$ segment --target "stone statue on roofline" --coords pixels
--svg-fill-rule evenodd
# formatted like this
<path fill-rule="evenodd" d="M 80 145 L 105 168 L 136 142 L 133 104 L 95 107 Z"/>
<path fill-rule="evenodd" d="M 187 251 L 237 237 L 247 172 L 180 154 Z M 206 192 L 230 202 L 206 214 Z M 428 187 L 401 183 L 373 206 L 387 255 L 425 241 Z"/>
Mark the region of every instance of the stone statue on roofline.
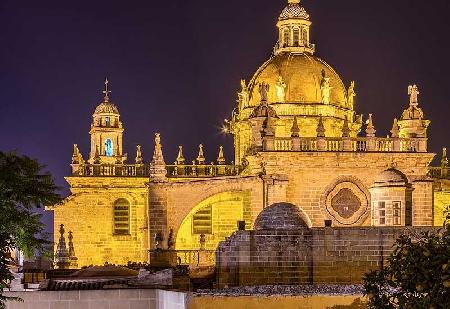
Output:
<path fill-rule="evenodd" d="M 330 85 L 330 77 L 327 77 L 326 74 L 325 70 L 322 70 L 322 78 L 320 86 L 321 86 L 321 92 L 322 100 L 321 102 L 325 104 L 329 104 L 330 102 L 331 92 L 332 88 Z"/>
<path fill-rule="evenodd" d="M 282 103 L 285 102 L 286 93 L 286 89 L 287 85 L 284 81 L 282 76 L 280 75 L 278 78 L 276 86 L 277 96 L 277 100 Z"/>
<path fill-rule="evenodd" d="M 410 105 L 416 107 L 418 106 L 418 96 L 420 93 L 417 85 L 413 84 L 415 85 L 410 85 L 408 88 L 408 94 L 410 97 Z"/>
<path fill-rule="evenodd" d="M 248 88 L 244 79 L 242 79 L 241 82 L 241 90 L 238 94 L 238 96 L 239 110 L 240 110 L 248 106 L 249 98 L 249 93 Z"/>
<path fill-rule="evenodd" d="M 261 102 L 267 102 L 268 100 L 268 93 L 270 88 L 269 84 L 263 82 L 259 84 L 259 91 L 261 99 Z"/>
<path fill-rule="evenodd" d="M 355 97 L 357 95 L 355 91 L 355 81 L 352 81 L 348 89 L 347 96 L 347 102 L 349 108 L 354 109 Z"/>

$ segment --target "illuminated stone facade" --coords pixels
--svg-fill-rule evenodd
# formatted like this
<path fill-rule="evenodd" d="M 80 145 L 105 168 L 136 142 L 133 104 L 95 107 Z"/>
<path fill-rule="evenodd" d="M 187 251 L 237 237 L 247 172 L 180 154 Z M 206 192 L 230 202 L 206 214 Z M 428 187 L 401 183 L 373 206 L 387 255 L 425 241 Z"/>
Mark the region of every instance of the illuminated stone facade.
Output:
<path fill-rule="evenodd" d="M 47 208 L 55 213 L 55 228 L 62 224 L 73 233 L 79 266 L 108 262 L 122 264 L 131 261 L 148 261 L 148 250 L 159 248 L 174 248 L 186 254 L 203 246 L 205 250 L 214 250 L 219 243 L 236 231 L 238 223 L 244 221 L 247 229 L 253 228 L 254 222 L 263 209 L 273 204 L 283 202 L 295 205 L 308 228 L 320 228 L 330 223 L 333 227 L 362 227 L 431 226 L 450 197 L 449 185 L 443 180 L 448 162 L 438 170 L 429 168 L 435 155 L 427 150 L 427 129 L 430 123 L 419 106 L 419 88 L 414 85 L 409 87 L 409 104 L 398 103 L 399 119 L 394 119 L 390 137 L 376 137 L 375 117 L 369 115 L 364 125 L 363 117 L 355 112 L 356 84 L 345 85 L 330 65 L 314 55 L 316 47 L 310 40 L 311 17 L 297 0 L 290 0 L 278 20 L 279 39 L 269 60 L 260 67 L 248 84 L 242 79 L 237 106 L 224 126 L 224 131 L 233 135 L 235 148 L 234 164 L 226 164 L 221 147 L 215 163 L 208 164 L 200 144 L 198 157 L 190 165 L 184 157 L 181 145 L 174 164 L 166 164 L 163 154 L 164 139 L 156 133 L 153 157 L 150 163 L 145 163 L 138 145 L 134 163 L 127 163 L 122 144 L 123 129 L 118 108 L 110 102 L 106 86 L 104 99 L 94 112 L 91 132 L 91 148 L 87 163 L 75 144 L 72 160 L 72 175 L 66 178 L 71 188 L 71 195 L 59 205 Z M 437 183 L 435 197 L 438 204 L 433 211 L 433 187 Z"/>

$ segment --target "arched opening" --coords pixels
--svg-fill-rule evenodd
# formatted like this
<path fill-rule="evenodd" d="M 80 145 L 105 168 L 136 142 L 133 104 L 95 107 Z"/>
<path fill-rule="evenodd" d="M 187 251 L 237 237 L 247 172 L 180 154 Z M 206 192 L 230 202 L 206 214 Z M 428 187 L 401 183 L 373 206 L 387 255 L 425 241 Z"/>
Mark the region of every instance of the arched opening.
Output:
<path fill-rule="evenodd" d="M 130 235 L 130 205 L 128 200 L 122 198 L 115 201 L 113 208 L 113 235 Z"/>
<path fill-rule="evenodd" d="M 289 28 L 285 28 L 283 32 L 283 47 L 285 47 L 289 46 L 290 38 Z"/>
<path fill-rule="evenodd" d="M 113 144 L 111 139 L 107 138 L 105 141 L 105 155 L 108 157 L 112 157 L 113 155 Z"/>
<path fill-rule="evenodd" d="M 200 247 L 200 236 L 205 234 L 205 249 L 210 250 L 215 250 L 220 242 L 237 230 L 238 221 L 246 221 L 249 227 L 251 223 L 244 210 L 249 206 L 249 192 L 239 191 L 233 191 L 216 194 L 204 200 L 195 206 L 184 219 L 177 230 L 175 246 L 176 250 L 198 250 Z"/>
<path fill-rule="evenodd" d="M 299 46 L 300 38 L 300 30 L 298 28 L 294 28 L 293 33 L 293 46 L 297 47 Z"/>

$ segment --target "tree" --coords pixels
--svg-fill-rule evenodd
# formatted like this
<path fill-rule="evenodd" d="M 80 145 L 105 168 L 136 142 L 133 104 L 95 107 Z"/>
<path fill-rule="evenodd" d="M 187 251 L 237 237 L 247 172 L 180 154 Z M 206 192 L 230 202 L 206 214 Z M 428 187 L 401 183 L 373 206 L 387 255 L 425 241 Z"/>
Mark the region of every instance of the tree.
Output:
<path fill-rule="evenodd" d="M 413 236 L 403 235 L 397 241 L 393 252 L 389 258 L 387 267 L 368 273 L 364 279 L 364 285 L 369 301 L 369 308 L 450 308 L 450 207 L 445 211 L 446 221 L 443 229 L 437 233 L 423 233 Z"/>
<path fill-rule="evenodd" d="M 44 252 L 51 245 L 43 231 L 45 226 L 41 221 L 41 215 L 36 213 L 35 210 L 43 205 L 49 205 L 54 204 L 60 201 L 60 197 L 57 193 L 57 188 L 50 174 L 43 171 L 43 167 L 36 161 L 26 156 L 19 156 L 13 152 L 8 153 L 0 152 L 0 309 L 5 308 L 6 297 L 2 296 L 3 288 L 7 287 L 7 282 L 13 278 L 9 268 L 11 261 L 11 257 L 10 253 L 17 248 L 21 250 L 30 256 L 37 252 Z"/>

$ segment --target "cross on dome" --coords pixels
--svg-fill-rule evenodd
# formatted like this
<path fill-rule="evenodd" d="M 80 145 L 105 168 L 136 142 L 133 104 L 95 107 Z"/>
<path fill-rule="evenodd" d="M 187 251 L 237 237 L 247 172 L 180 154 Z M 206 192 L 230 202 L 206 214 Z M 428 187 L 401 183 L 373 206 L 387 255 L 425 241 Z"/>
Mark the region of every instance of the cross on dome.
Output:
<path fill-rule="evenodd" d="M 105 87 L 102 93 L 105 95 L 104 98 L 105 102 L 109 102 L 109 93 L 111 93 L 111 90 L 110 92 L 108 86 L 109 82 L 107 76 L 104 83 Z"/>

